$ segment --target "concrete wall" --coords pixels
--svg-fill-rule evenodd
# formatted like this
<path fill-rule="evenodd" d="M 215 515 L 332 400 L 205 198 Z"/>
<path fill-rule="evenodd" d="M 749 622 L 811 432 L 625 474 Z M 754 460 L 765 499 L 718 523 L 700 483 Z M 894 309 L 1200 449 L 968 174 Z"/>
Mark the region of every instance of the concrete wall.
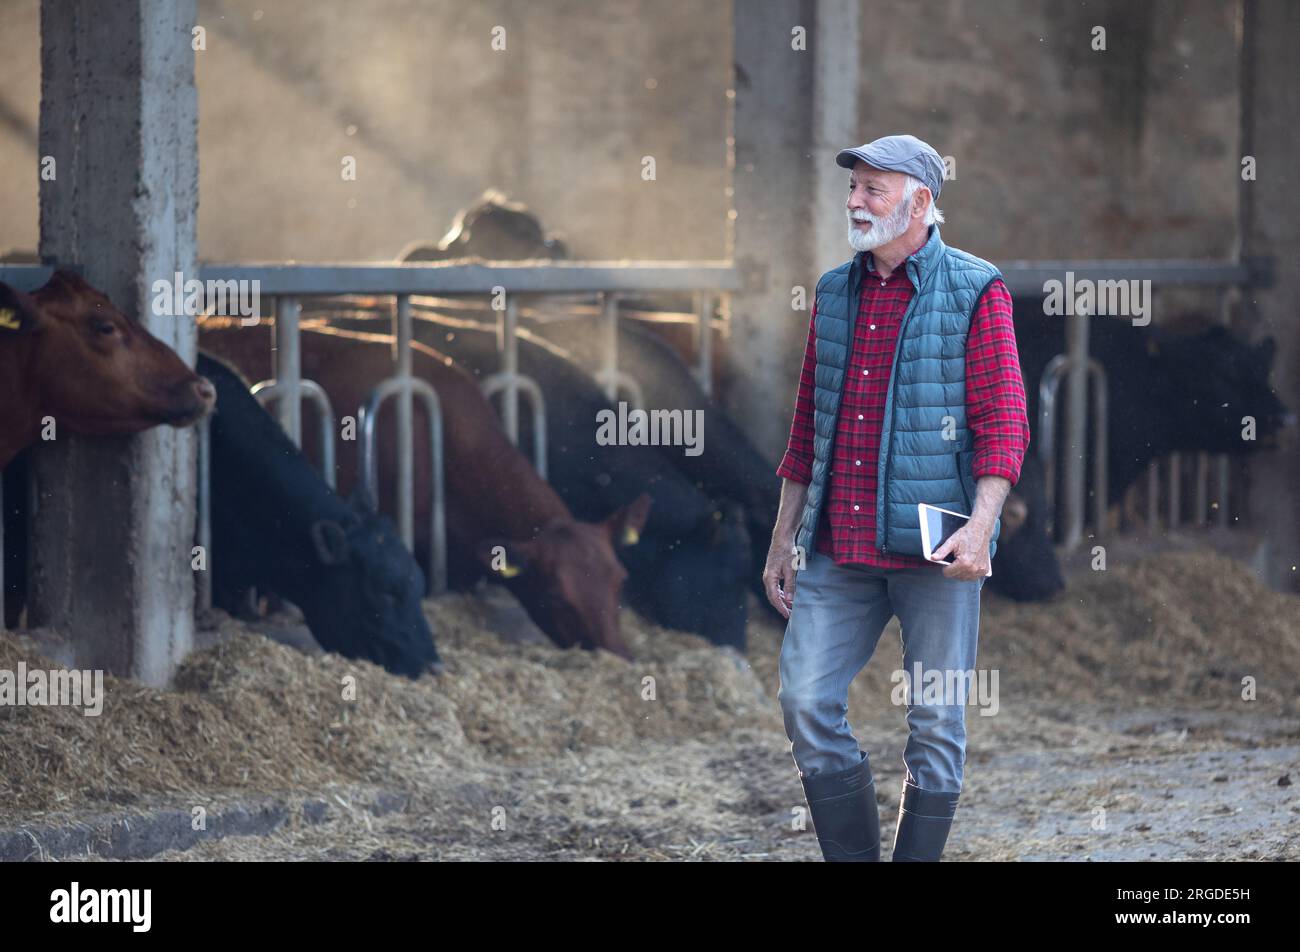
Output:
<path fill-rule="evenodd" d="M 731 82 L 731 5 L 623 0 L 601 4 L 598 17 L 580 0 L 535 3 L 378 0 L 368 3 L 269 4 L 253 0 L 200 0 L 199 21 L 208 31 L 208 48 L 197 57 L 201 118 L 200 256 L 205 259 L 380 259 L 394 254 L 411 238 L 439 236 L 458 208 L 492 185 L 534 204 L 548 226 L 566 231 L 576 254 L 597 257 L 716 257 L 725 253 L 726 92 Z M 866 7 L 861 17 L 858 139 L 907 128 L 957 159 L 958 178 L 944 187 L 950 239 L 988 257 L 1225 256 L 1231 251 L 1237 195 L 1215 185 L 1237 167 L 1236 0 L 1052 3 L 1047 0 L 914 0 Z M 3 0 L 0 70 L 0 247 L 35 243 L 35 132 L 39 85 L 37 0 Z M 359 181 L 340 181 L 340 159 L 347 153 L 359 159 Z M 658 160 L 658 182 L 641 182 L 639 160 L 648 153 Z M 1089 50 L 1092 25 L 1108 27 L 1108 52 Z M 507 51 L 488 48 L 495 25 L 506 27 Z M 756 21 L 759 8 L 741 5 L 739 15 Z"/>

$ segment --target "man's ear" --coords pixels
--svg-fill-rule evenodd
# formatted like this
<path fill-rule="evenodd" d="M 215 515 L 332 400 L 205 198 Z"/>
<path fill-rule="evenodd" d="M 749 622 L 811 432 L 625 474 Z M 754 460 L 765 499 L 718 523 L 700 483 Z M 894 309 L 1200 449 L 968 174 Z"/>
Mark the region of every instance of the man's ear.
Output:
<path fill-rule="evenodd" d="M 38 306 L 31 296 L 19 291 L 6 283 L 0 282 L 0 337 L 29 333 L 40 324 L 40 314 Z"/>
<path fill-rule="evenodd" d="M 321 563 L 327 566 L 336 566 L 346 562 L 349 548 L 346 531 L 340 523 L 332 520 L 322 520 L 311 524 L 310 533 L 315 551 Z"/>

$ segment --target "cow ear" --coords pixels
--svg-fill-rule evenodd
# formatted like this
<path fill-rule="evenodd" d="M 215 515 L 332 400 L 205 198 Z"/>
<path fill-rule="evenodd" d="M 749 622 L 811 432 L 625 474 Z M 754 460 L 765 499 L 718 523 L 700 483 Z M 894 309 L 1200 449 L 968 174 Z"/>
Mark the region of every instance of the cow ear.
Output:
<path fill-rule="evenodd" d="M 340 523 L 332 520 L 324 520 L 313 523 L 310 529 L 311 537 L 317 556 L 323 565 L 336 566 L 346 562 L 349 546 L 346 531 Z"/>
<path fill-rule="evenodd" d="M 475 546 L 475 554 L 484 567 L 504 579 L 516 578 L 530 569 L 531 544 L 516 542 L 498 537 L 491 537 L 479 541 Z"/>
<path fill-rule="evenodd" d="M 616 548 L 636 544 L 639 540 L 641 531 L 644 529 L 652 503 L 652 496 L 643 492 L 635 501 L 609 515 L 604 523 L 609 534 L 611 542 Z"/>
<path fill-rule="evenodd" d="M 40 324 L 40 316 L 38 306 L 33 298 L 5 283 L 0 282 L 0 337 L 28 333 Z"/>
<path fill-rule="evenodd" d="M 80 275 L 73 271 L 65 268 L 61 268 L 54 271 L 44 287 L 66 295 L 73 296 L 88 292 L 94 293 L 95 289 L 90 286 Z"/>

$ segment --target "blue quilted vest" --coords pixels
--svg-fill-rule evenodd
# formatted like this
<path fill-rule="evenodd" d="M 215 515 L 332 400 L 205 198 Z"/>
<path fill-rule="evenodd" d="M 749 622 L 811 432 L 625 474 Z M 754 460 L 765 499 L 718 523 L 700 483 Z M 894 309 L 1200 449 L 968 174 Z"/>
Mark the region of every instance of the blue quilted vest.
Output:
<path fill-rule="evenodd" d="M 981 294 L 1001 273 L 988 262 L 942 243 L 938 227 L 931 225 L 927 243 L 903 264 L 915 291 L 903 317 L 893 358 L 878 457 L 876 548 L 882 553 L 922 555 L 917 504 L 922 502 L 966 514 L 972 511 L 976 490 L 971 468 L 974 447 L 966 419 L 965 348 L 970 318 Z M 864 252 L 822 276 L 816 287 L 814 455 L 811 479 L 796 542 L 807 556 L 812 553 L 827 488 L 845 370 L 856 323 L 862 277 L 869 266 Z M 995 524 L 990 551 L 992 556 L 1000 529 L 1000 520 Z"/>

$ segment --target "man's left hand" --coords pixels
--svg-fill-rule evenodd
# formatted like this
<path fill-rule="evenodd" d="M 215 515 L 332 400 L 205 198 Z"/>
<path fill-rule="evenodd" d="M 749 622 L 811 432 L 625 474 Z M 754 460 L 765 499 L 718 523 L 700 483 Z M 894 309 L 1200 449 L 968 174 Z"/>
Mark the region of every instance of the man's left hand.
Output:
<path fill-rule="evenodd" d="M 944 559 L 950 554 L 955 555 L 955 561 L 943 569 L 943 576 L 964 581 L 974 581 L 987 576 L 990 567 L 989 548 L 993 529 L 973 521 L 969 521 L 932 553 L 935 559 Z"/>

